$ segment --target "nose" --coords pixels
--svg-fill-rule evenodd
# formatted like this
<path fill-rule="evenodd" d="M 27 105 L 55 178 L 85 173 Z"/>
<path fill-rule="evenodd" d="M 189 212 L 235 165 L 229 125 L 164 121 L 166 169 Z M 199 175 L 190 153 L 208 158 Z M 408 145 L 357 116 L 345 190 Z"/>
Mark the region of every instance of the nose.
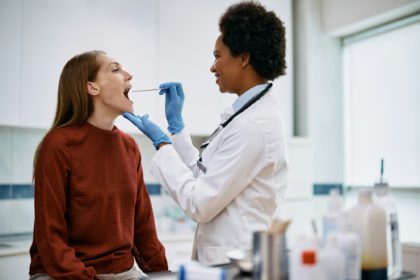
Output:
<path fill-rule="evenodd" d="M 216 72 L 216 70 L 214 66 L 214 63 L 213 63 L 210 68 L 210 70 L 212 73 Z"/>
<path fill-rule="evenodd" d="M 125 79 L 127 80 L 131 80 L 133 77 L 129 72 L 125 71 Z"/>

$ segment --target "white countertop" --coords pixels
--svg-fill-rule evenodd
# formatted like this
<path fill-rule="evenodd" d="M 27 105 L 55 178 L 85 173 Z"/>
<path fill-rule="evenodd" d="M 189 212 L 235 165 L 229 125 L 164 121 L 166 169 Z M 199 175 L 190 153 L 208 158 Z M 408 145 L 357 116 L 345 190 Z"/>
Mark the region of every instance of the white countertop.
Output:
<path fill-rule="evenodd" d="M 32 242 L 32 239 L 28 239 L 24 240 L 6 241 L 0 241 L 0 257 L 11 256 L 16 255 L 29 254 L 29 249 Z"/>
<path fill-rule="evenodd" d="M 0 257 L 8 256 L 25 254 L 29 254 L 29 250 L 32 242 L 32 235 L 23 235 L 25 236 L 9 237 L 4 237 L 0 238 Z M 167 233 L 163 233 L 158 235 L 159 239 L 162 243 L 173 242 L 177 242 L 192 241 L 194 237 L 194 232 L 184 233 L 173 233 L 169 232 Z"/>

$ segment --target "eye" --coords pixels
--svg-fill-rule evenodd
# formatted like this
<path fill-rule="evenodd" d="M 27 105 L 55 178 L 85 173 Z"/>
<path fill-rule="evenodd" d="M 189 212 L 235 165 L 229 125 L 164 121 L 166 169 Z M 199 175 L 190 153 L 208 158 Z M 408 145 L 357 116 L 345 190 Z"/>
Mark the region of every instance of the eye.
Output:
<path fill-rule="evenodd" d="M 114 67 L 112 70 L 112 72 L 117 72 L 121 69 L 118 67 Z"/>

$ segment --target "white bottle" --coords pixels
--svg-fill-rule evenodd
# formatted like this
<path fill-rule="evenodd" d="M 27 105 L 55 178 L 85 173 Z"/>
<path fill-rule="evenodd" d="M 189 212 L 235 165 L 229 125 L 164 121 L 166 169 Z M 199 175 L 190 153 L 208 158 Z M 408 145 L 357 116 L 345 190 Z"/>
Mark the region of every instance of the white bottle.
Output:
<path fill-rule="evenodd" d="M 345 280 L 361 280 L 361 248 L 360 239 L 358 235 L 351 229 L 350 223 L 347 215 L 343 215 L 339 228 L 338 235 L 339 246 L 341 250 L 344 255 L 345 263 Z"/>
<path fill-rule="evenodd" d="M 319 276 L 317 276 L 319 268 L 318 267 L 316 258 L 319 250 L 318 245 L 318 241 L 316 236 L 310 236 L 302 234 L 299 234 L 296 239 L 290 253 L 290 261 L 289 280 L 298 280 L 309 279 L 307 273 L 312 272 L 313 279 L 323 279 Z"/>
<path fill-rule="evenodd" d="M 324 280 L 321 273 L 320 268 L 318 261 L 318 253 L 316 250 L 312 249 L 304 249 L 301 255 L 301 264 L 300 269 L 302 273 L 301 274 L 301 278 L 298 279 L 300 280 Z"/>
<path fill-rule="evenodd" d="M 352 227 L 359 236 L 361 243 L 361 255 L 362 279 L 364 280 L 379 279 L 387 279 L 387 260 L 386 237 L 386 212 L 380 206 L 375 203 L 373 203 L 371 191 L 359 191 L 359 197 L 358 204 L 349 211 L 350 222 Z"/>
<path fill-rule="evenodd" d="M 341 250 L 339 246 L 338 232 L 332 232 L 328 233 L 326 242 L 324 248 L 320 251 L 319 256 L 319 262 L 322 278 L 322 279 L 327 280 L 345 280 L 345 260 L 344 255 Z"/>
<path fill-rule="evenodd" d="M 329 195 L 329 200 L 327 206 L 327 210 L 324 214 L 322 220 L 323 218 L 323 243 L 325 244 L 326 239 L 329 233 L 332 232 L 337 232 L 339 224 L 339 220 L 342 213 L 342 204 L 343 206 L 342 200 L 339 193 L 337 189 L 331 189 Z"/>
<path fill-rule="evenodd" d="M 388 184 L 382 182 L 381 184 L 375 184 L 376 198 L 376 202 L 386 211 L 387 217 L 387 244 L 388 266 L 387 272 L 389 278 L 396 278 L 400 276 L 402 271 L 402 263 L 401 246 L 399 236 L 399 232 L 398 215 L 396 205 L 394 200 L 389 193 L 389 189 Z"/>

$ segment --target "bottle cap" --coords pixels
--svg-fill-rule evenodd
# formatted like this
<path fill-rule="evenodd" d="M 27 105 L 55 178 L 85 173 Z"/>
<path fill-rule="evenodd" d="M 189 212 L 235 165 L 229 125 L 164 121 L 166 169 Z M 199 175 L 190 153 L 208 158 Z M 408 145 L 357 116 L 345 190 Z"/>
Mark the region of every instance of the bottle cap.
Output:
<path fill-rule="evenodd" d="M 316 264 L 316 252 L 312 250 L 306 250 L 302 252 L 302 264 L 308 265 L 312 265 Z"/>
<path fill-rule="evenodd" d="M 329 211 L 334 212 L 340 212 L 342 209 L 342 199 L 338 190 L 339 189 L 331 189 L 329 193 L 329 199 L 327 207 Z"/>

